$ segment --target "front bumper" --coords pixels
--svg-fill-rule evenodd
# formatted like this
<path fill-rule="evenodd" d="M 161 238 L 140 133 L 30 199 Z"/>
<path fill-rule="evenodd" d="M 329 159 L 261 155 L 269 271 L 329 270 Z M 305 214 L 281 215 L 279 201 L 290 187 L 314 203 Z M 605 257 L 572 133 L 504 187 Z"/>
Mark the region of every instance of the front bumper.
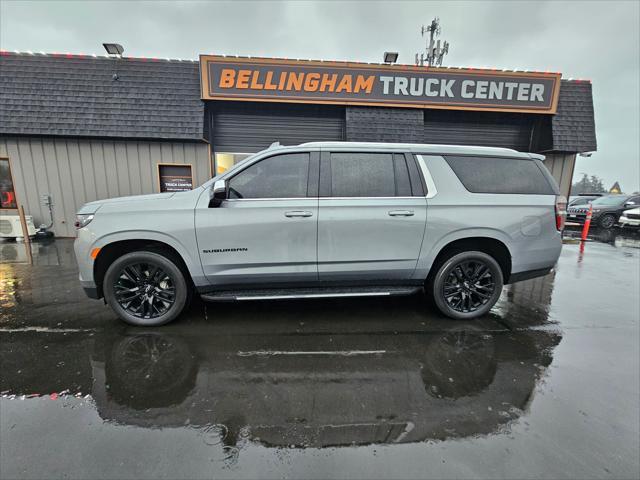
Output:
<path fill-rule="evenodd" d="M 621 226 L 632 226 L 636 227 L 640 226 L 640 219 L 634 219 L 623 216 L 619 217 L 619 222 Z"/>

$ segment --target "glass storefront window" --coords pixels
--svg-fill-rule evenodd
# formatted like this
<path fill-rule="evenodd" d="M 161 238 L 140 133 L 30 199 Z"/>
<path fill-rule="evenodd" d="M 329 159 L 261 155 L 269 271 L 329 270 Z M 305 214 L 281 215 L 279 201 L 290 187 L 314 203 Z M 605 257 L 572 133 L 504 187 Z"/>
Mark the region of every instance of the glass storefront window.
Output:
<path fill-rule="evenodd" d="M 0 208 L 5 209 L 16 209 L 17 205 L 14 187 L 10 167 L 9 160 L 6 158 L 0 158 Z"/>
<path fill-rule="evenodd" d="M 223 173 L 237 163 L 252 155 L 251 153 L 239 153 L 219 152 L 215 152 L 215 174 L 219 175 Z"/>

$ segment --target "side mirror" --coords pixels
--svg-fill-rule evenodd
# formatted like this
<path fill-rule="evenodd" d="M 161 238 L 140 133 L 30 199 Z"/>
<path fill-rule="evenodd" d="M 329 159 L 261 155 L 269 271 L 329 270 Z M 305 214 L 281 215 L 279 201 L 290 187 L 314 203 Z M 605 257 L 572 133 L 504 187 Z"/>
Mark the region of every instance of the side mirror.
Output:
<path fill-rule="evenodd" d="M 634 207 L 636 205 L 635 202 L 631 201 L 627 202 L 625 202 L 624 206 L 627 207 Z"/>
<path fill-rule="evenodd" d="M 213 185 L 211 189 L 209 207 L 212 208 L 216 208 L 220 206 L 225 199 L 227 199 L 227 182 L 224 180 L 217 180 Z"/>

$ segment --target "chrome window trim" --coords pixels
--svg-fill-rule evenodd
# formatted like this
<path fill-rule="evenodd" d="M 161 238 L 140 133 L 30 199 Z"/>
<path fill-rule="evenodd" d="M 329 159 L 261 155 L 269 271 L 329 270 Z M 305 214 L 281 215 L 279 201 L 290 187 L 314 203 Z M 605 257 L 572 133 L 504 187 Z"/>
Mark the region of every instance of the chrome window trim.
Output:
<path fill-rule="evenodd" d="M 313 200 L 319 197 L 311 197 L 305 196 L 303 197 L 281 197 L 267 198 L 263 197 L 259 198 L 241 198 L 225 199 L 224 202 L 235 202 L 258 201 L 279 201 L 302 200 Z"/>
<path fill-rule="evenodd" d="M 224 202 L 262 201 L 279 201 L 302 200 L 365 200 L 388 199 L 403 199 L 405 200 L 425 198 L 421 196 L 398 196 L 376 197 L 316 197 L 318 196 L 310 197 L 304 196 L 306 197 L 285 197 L 263 198 L 243 198 L 225 199 Z"/>
<path fill-rule="evenodd" d="M 429 199 L 435 197 L 437 194 L 437 189 L 435 183 L 431 174 L 422 155 L 416 155 L 417 160 L 423 175 L 427 188 L 427 193 L 426 198 Z"/>
<path fill-rule="evenodd" d="M 339 197 L 327 196 L 325 197 L 317 197 L 321 200 L 349 200 L 353 199 L 362 200 L 388 199 L 419 199 L 424 197 L 418 196 L 379 196 L 347 197 Z"/>

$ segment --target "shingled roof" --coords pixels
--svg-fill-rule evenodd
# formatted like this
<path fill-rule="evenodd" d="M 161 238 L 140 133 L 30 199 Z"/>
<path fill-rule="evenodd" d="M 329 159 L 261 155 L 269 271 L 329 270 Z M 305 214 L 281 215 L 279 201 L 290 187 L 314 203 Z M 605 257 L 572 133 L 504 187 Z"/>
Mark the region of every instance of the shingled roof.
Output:
<path fill-rule="evenodd" d="M 166 139 L 203 140 L 204 105 L 200 98 L 198 63 L 193 61 L 175 61 L 125 58 L 116 60 L 112 58 L 74 55 L 19 54 L 3 52 L 0 58 L 0 134 L 17 134 Z M 117 72 L 118 80 L 112 79 Z"/>
<path fill-rule="evenodd" d="M 552 139 L 554 151 L 577 152 L 589 152 L 597 149 L 592 91 L 592 84 L 587 81 L 574 81 L 562 80 L 557 113 L 552 118 Z"/>
<path fill-rule="evenodd" d="M 1 51 L 0 56 L 0 134 L 38 135 L 185 140 L 203 140 L 204 103 L 200 98 L 198 61 L 130 58 L 118 59 L 80 55 L 15 53 Z M 551 117 L 551 151 L 584 152 L 597 150 L 591 82 L 562 80 L 557 114 Z"/>

